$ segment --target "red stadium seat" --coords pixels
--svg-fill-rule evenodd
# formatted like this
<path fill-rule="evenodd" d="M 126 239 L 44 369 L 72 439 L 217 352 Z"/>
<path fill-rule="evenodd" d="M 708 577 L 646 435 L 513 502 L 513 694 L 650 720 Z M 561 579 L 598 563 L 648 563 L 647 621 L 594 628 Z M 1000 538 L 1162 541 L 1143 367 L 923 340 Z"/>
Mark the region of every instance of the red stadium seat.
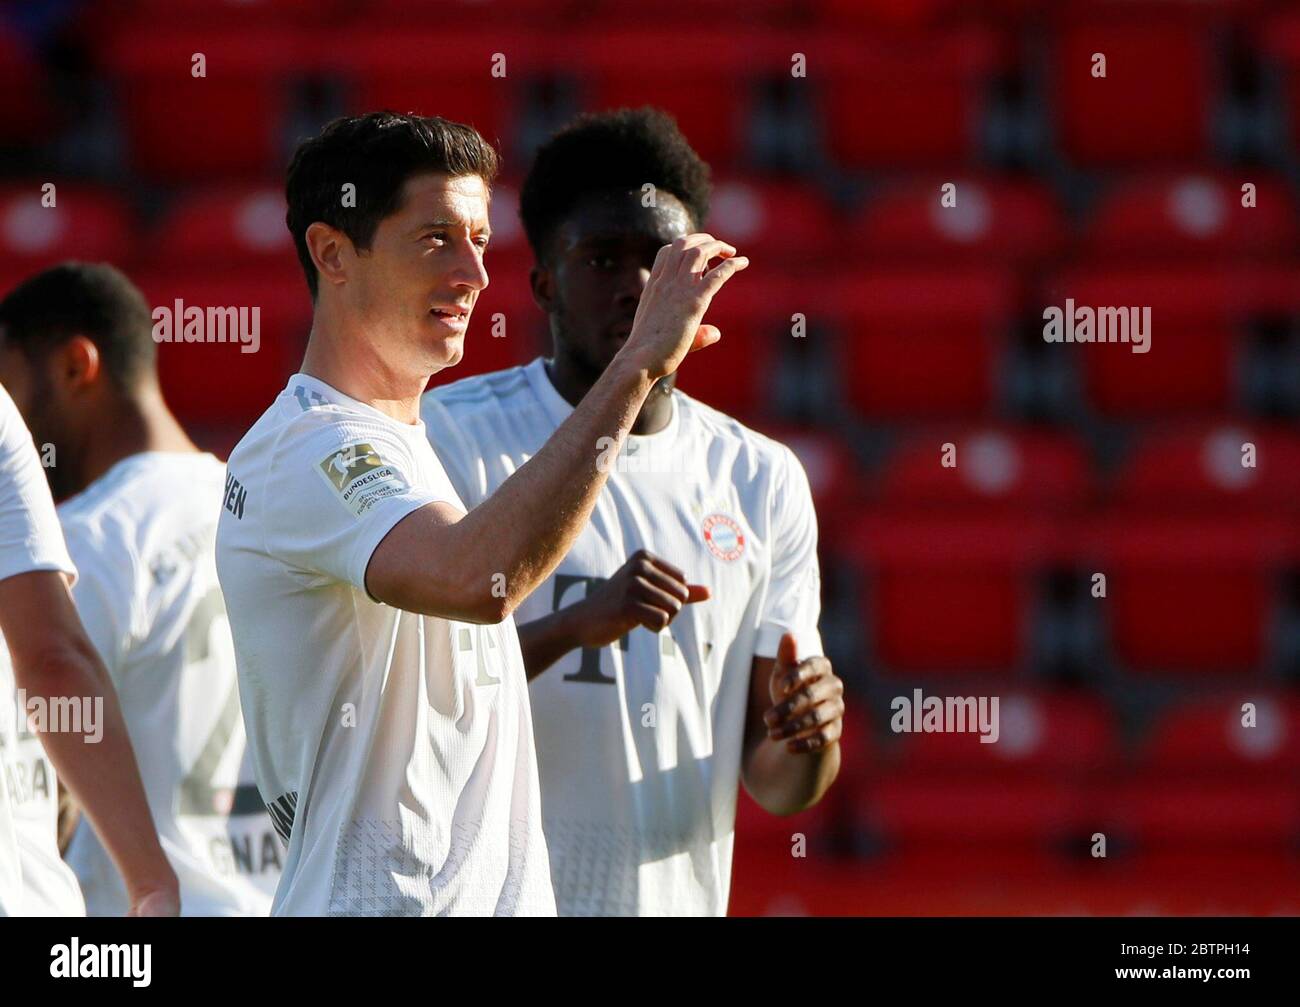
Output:
<path fill-rule="evenodd" d="M 719 168 L 738 163 L 745 153 L 755 80 L 763 78 L 790 74 L 790 47 L 783 35 L 732 27 L 713 29 L 697 25 L 690 31 L 652 28 L 639 24 L 620 29 L 594 30 L 572 33 L 549 56 L 549 64 L 558 72 L 576 75 L 582 85 L 584 107 L 598 109 L 652 105 L 669 111 L 702 158 Z M 663 72 L 670 58 L 672 72 Z"/>
<path fill-rule="evenodd" d="M 1277 15 L 1257 22 L 1258 46 L 1261 53 L 1267 54 L 1280 69 L 1286 112 L 1284 119 L 1289 126 L 1290 133 L 1289 138 L 1293 147 L 1300 144 L 1300 62 L 1300 12 L 1280 10 Z"/>
<path fill-rule="evenodd" d="M 55 108 L 50 95 L 45 73 L 37 56 L 28 42 L 0 18 L 0 91 L 14 99 L 0 103 L 0 143 L 9 144 L 44 139 L 55 124 Z"/>
<path fill-rule="evenodd" d="M 1204 260 L 1206 256 L 1260 257 L 1294 254 L 1300 242 L 1296 224 L 1297 203 L 1285 183 L 1272 175 L 1246 170 L 1227 175 L 1187 174 L 1144 175 L 1120 181 L 1102 195 L 1088 219 L 1081 250 L 1104 262 L 1128 255 L 1164 259 L 1183 258 Z M 1244 206 L 1242 186 L 1247 182 L 1255 185 L 1254 206 Z"/>
<path fill-rule="evenodd" d="M 1105 1 L 1066 4 L 1059 14 L 1054 50 L 1046 59 L 1048 98 L 1059 126 L 1058 143 L 1069 161 L 1092 167 L 1125 166 L 1147 162 L 1188 163 L 1208 153 L 1214 85 L 1213 36 L 1204 5 Z M 1094 54 L 1105 54 L 1106 77 L 1093 77 Z"/>
<path fill-rule="evenodd" d="M 283 130 L 288 119 L 290 78 L 311 66 L 311 37 L 287 28 L 223 29 L 182 26 L 143 32 L 119 25 L 107 43 L 104 57 L 124 116 L 131 166 L 135 172 L 157 181 L 256 179 L 282 167 L 285 160 Z M 206 59 L 206 77 L 192 77 L 192 56 L 201 53 Z"/>
<path fill-rule="evenodd" d="M 42 181 L 32 180 L 25 184 L 0 187 L 0 252 L 5 260 L 6 271 L 34 273 L 61 260 L 107 261 L 117 264 L 129 262 L 134 253 L 134 233 L 129 209 L 118 195 L 109 190 L 72 182 L 54 181 L 53 206 L 46 206 Z"/>
<path fill-rule="evenodd" d="M 838 251 L 832 235 L 838 230 L 834 210 L 824 195 L 813 186 L 794 182 L 773 182 L 741 178 L 715 182 L 707 228 L 737 246 L 743 254 L 805 267 L 823 262 Z"/>
<path fill-rule="evenodd" d="M 1233 265 L 1136 263 L 1126 266 L 1078 265 L 1058 271 L 1044 286 L 1038 303 L 1065 309 L 1068 299 L 1077 307 L 1150 308 L 1149 351 L 1139 354 L 1131 344 L 1054 344 L 1050 350 L 1066 355 L 1081 370 L 1087 402 L 1101 413 L 1123 419 L 1142 419 L 1171 414 L 1215 414 L 1231 411 L 1236 393 L 1235 371 L 1242 340 L 1238 333 L 1252 318 L 1300 311 L 1300 270 L 1290 264 Z"/>
<path fill-rule="evenodd" d="M 904 733 L 896 735 L 896 748 L 889 762 L 877 771 L 883 779 L 898 773 L 918 774 L 959 772 L 965 774 L 996 775 L 998 779 L 1046 774 L 1070 777 L 1111 768 L 1118 754 L 1116 725 L 1111 710 L 1095 696 L 1079 692 L 1041 693 L 1003 691 L 999 695 L 999 735 L 996 743 L 983 743 L 975 733 Z"/>
<path fill-rule="evenodd" d="M 1014 310 L 1015 290 L 1011 275 L 993 269 L 892 269 L 873 270 L 851 279 L 839 299 L 822 290 L 805 311 L 815 311 L 823 301 L 841 327 L 836 351 L 848 400 L 862 416 L 875 421 L 889 421 L 968 417 L 985 413 L 993 407 L 1005 329 Z"/>
<path fill-rule="evenodd" d="M 891 262 L 900 257 L 929 260 L 980 262 L 995 261 L 1034 263 L 1053 254 L 1064 238 L 1065 221 L 1054 197 L 1046 187 L 1035 182 L 956 176 L 902 181 L 886 187 L 865 204 L 856 223 L 851 225 L 857 247 L 872 257 Z M 953 206 L 942 205 L 943 185 L 949 181 L 955 185 Z"/>
<path fill-rule="evenodd" d="M 1082 505 L 1092 493 L 1089 460 L 1082 445 L 1070 437 L 1047 431 L 988 428 L 973 428 L 956 432 L 933 431 L 908 433 L 879 475 L 879 499 L 882 505 L 906 509 L 941 508 L 950 513 L 980 509 L 1034 508 L 1059 510 Z M 945 443 L 954 447 L 956 464 L 950 468 L 942 465 Z"/>
<path fill-rule="evenodd" d="M 1145 739 L 1138 761 L 1145 772 L 1177 774 L 1198 778 L 1230 776 L 1237 778 L 1293 777 L 1300 768 L 1300 700 L 1297 696 L 1256 691 L 1243 692 L 1182 701 L 1162 712 Z M 1244 724 L 1243 704 L 1254 706 L 1251 726 Z"/>
<path fill-rule="evenodd" d="M 320 56 L 322 68 L 349 81 L 347 112 L 355 114 L 382 109 L 439 116 L 474 126 L 494 147 L 513 150 L 514 131 L 528 73 L 536 64 L 526 35 L 479 29 L 450 31 L 445 27 L 403 28 L 400 21 L 375 27 L 368 18 L 365 26 L 349 30 L 345 41 Z M 505 56 L 505 76 L 493 75 L 494 54 Z"/>
<path fill-rule="evenodd" d="M 978 151 L 984 95 L 989 79 L 1009 62 L 1007 48 L 1000 36 L 978 25 L 923 33 L 850 38 L 841 36 L 823 44 L 801 42 L 821 84 L 819 95 L 825 141 L 833 158 L 847 167 L 895 169 L 969 163 Z"/>
<path fill-rule="evenodd" d="M 1068 555 L 1070 543 L 1060 532 L 1060 519 L 1081 509 L 1091 495 L 1087 458 L 1074 440 L 1044 432 L 977 429 L 954 432 L 911 435 L 883 467 L 876 502 L 857 522 L 850 549 L 869 579 L 864 617 L 884 672 L 1009 674 L 1024 661 L 1037 572 Z M 952 443 L 956 450 L 956 468 L 943 467 L 943 444 Z"/>
<path fill-rule="evenodd" d="M 1165 511 L 1210 511 L 1228 515 L 1249 512 L 1293 513 L 1300 505 L 1300 435 L 1286 428 L 1248 423 L 1222 423 L 1152 431 L 1138 441 L 1120 471 L 1113 490 L 1114 503 L 1150 514 L 1153 508 Z"/>
<path fill-rule="evenodd" d="M 252 262 L 297 263 L 293 241 L 285 223 L 286 209 L 282 186 L 265 185 L 191 190 L 183 196 L 157 226 L 147 246 L 152 260 L 159 265 L 213 263 L 235 266 Z"/>
<path fill-rule="evenodd" d="M 1292 783 L 1284 780 L 1260 781 L 1246 774 L 1230 779 L 1188 778 L 1177 782 L 1161 774 L 1138 776 L 1106 786 L 1098 796 L 1098 807 L 1102 809 L 1099 831 L 1128 838 L 1148 849 L 1168 847 L 1200 849 L 1227 848 L 1291 848 L 1300 836 L 1300 800 Z"/>
<path fill-rule="evenodd" d="M 311 320 L 311 302 L 305 282 L 295 262 L 278 268 L 249 267 L 227 272 L 199 268 L 193 271 L 169 270 L 143 271 L 135 278 L 153 307 L 173 307 L 178 297 L 185 306 L 259 308 L 261 348 L 248 354 L 232 343 L 205 343 L 161 342 L 158 347 L 159 374 L 168 402 L 182 423 L 211 428 L 251 426 L 300 365 Z"/>

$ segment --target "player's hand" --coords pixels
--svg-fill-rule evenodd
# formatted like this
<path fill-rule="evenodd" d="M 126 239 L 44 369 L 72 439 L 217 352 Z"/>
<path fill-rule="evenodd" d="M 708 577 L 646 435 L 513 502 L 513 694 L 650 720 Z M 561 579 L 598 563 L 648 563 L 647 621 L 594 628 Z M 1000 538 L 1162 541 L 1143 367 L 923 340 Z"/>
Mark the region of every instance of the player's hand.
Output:
<path fill-rule="evenodd" d="M 620 354 L 626 354 L 655 379 L 674 372 L 688 352 L 708 346 L 720 339 L 721 333 L 715 326 L 700 324 L 712 298 L 730 277 L 747 267 L 749 259 L 737 255 L 734 247 L 706 233 L 692 233 L 660 248 L 647 284 L 640 297 L 631 332 Z M 710 269 L 709 262 L 721 260 Z"/>
<path fill-rule="evenodd" d="M 820 655 L 798 661 L 794 634 L 787 633 L 781 638 L 769 685 L 769 692 L 774 705 L 763 715 L 770 740 L 777 742 L 785 740 L 787 750 L 793 753 L 806 753 L 824 750 L 840 739 L 845 708 L 843 700 L 843 682 L 833 673 L 830 661 Z"/>
<path fill-rule="evenodd" d="M 582 647 L 601 647 L 617 641 L 638 625 L 657 633 L 667 627 L 686 605 L 709 599 L 708 587 L 688 584 L 682 571 L 645 550 L 638 550 L 614 575 L 587 595 L 581 604 L 580 643 Z"/>
<path fill-rule="evenodd" d="M 166 887 L 153 888 L 130 894 L 131 905 L 127 915 L 131 917 L 172 917 L 180 915 L 180 901 L 178 885 Z"/>

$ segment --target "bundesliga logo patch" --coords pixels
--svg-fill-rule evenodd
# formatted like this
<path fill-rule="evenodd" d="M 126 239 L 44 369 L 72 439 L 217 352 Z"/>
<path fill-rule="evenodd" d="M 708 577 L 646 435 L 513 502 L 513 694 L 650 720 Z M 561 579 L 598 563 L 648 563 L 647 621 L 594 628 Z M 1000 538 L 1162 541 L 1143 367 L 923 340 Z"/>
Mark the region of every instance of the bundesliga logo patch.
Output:
<path fill-rule="evenodd" d="M 353 514 L 359 517 L 378 501 L 402 491 L 406 482 L 397 470 L 382 460 L 373 446 L 366 441 L 339 449 L 321 461 L 317 468 Z"/>
<path fill-rule="evenodd" d="M 715 556 L 727 562 L 733 562 L 744 553 L 745 539 L 740 527 L 736 521 L 724 514 L 714 514 L 705 518 L 703 525 L 703 536 L 708 547 Z"/>

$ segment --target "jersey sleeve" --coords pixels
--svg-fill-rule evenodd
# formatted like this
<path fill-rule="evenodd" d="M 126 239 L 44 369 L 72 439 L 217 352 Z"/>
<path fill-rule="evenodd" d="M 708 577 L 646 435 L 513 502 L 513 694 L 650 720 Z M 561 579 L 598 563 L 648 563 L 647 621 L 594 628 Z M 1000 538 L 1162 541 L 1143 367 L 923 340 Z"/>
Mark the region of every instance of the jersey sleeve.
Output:
<path fill-rule="evenodd" d="M 380 422 L 354 417 L 343 419 L 313 410 L 285 429 L 277 442 L 260 501 L 266 552 L 292 568 L 350 584 L 365 591 L 365 570 L 376 547 L 399 521 L 422 506 L 441 501 L 460 507 L 453 488 L 444 476 L 431 485 L 427 466 L 419 466 L 410 446 Z"/>
<path fill-rule="evenodd" d="M 430 442 L 455 489 L 467 508 L 472 508 L 483 502 L 489 495 L 487 473 L 482 450 L 464 430 L 463 425 L 438 397 L 436 392 L 429 392 L 422 399 L 422 416 Z"/>
<path fill-rule="evenodd" d="M 789 449 L 782 449 L 782 473 L 774 483 L 774 510 L 772 530 L 772 567 L 755 649 L 756 656 L 775 657 L 781 637 L 788 631 L 796 636 L 798 659 L 822 655 L 824 651 L 818 627 L 821 604 L 821 580 L 817 553 L 818 531 L 810 487 L 803 467 Z"/>
<path fill-rule="evenodd" d="M 19 574 L 39 570 L 54 570 L 66 573 L 75 579 L 76 570 L 68 553 L 48 485 L 31 436 L 7 391 L 0 385 L 0 580 Z"/>

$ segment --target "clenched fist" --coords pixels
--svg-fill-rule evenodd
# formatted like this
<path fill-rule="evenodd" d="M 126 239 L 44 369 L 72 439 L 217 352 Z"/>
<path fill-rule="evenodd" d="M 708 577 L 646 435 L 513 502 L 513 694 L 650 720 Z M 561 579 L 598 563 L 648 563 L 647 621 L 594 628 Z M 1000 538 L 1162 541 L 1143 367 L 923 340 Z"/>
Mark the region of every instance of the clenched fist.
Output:
<path fill-rule="evenodd" d="M 763 715 L 771 741 L 786 741 L 786 747 L 792 754 L 822 751 L 840 739 L 845 710 L 843 682 L 833 673 L 830 662 L 824 657 L 818 656 L 798 661 L 795 637 L 787 632 L 781 639 L 769 683 L 769 691 L 773 706 Z"/>
<path fill-rule="evenodd" d="M 687 584 L 684 572 L 643 549 L 637 551 L 620 569 L 576 606 L 581 609 L 580 642 L 583 647 L 603 647 L 619 639 L 632 629 L 641 626 L 657 633 L 668 626 L 685 605 L 707 600 L 710 596 L 707 586 Z"/>

